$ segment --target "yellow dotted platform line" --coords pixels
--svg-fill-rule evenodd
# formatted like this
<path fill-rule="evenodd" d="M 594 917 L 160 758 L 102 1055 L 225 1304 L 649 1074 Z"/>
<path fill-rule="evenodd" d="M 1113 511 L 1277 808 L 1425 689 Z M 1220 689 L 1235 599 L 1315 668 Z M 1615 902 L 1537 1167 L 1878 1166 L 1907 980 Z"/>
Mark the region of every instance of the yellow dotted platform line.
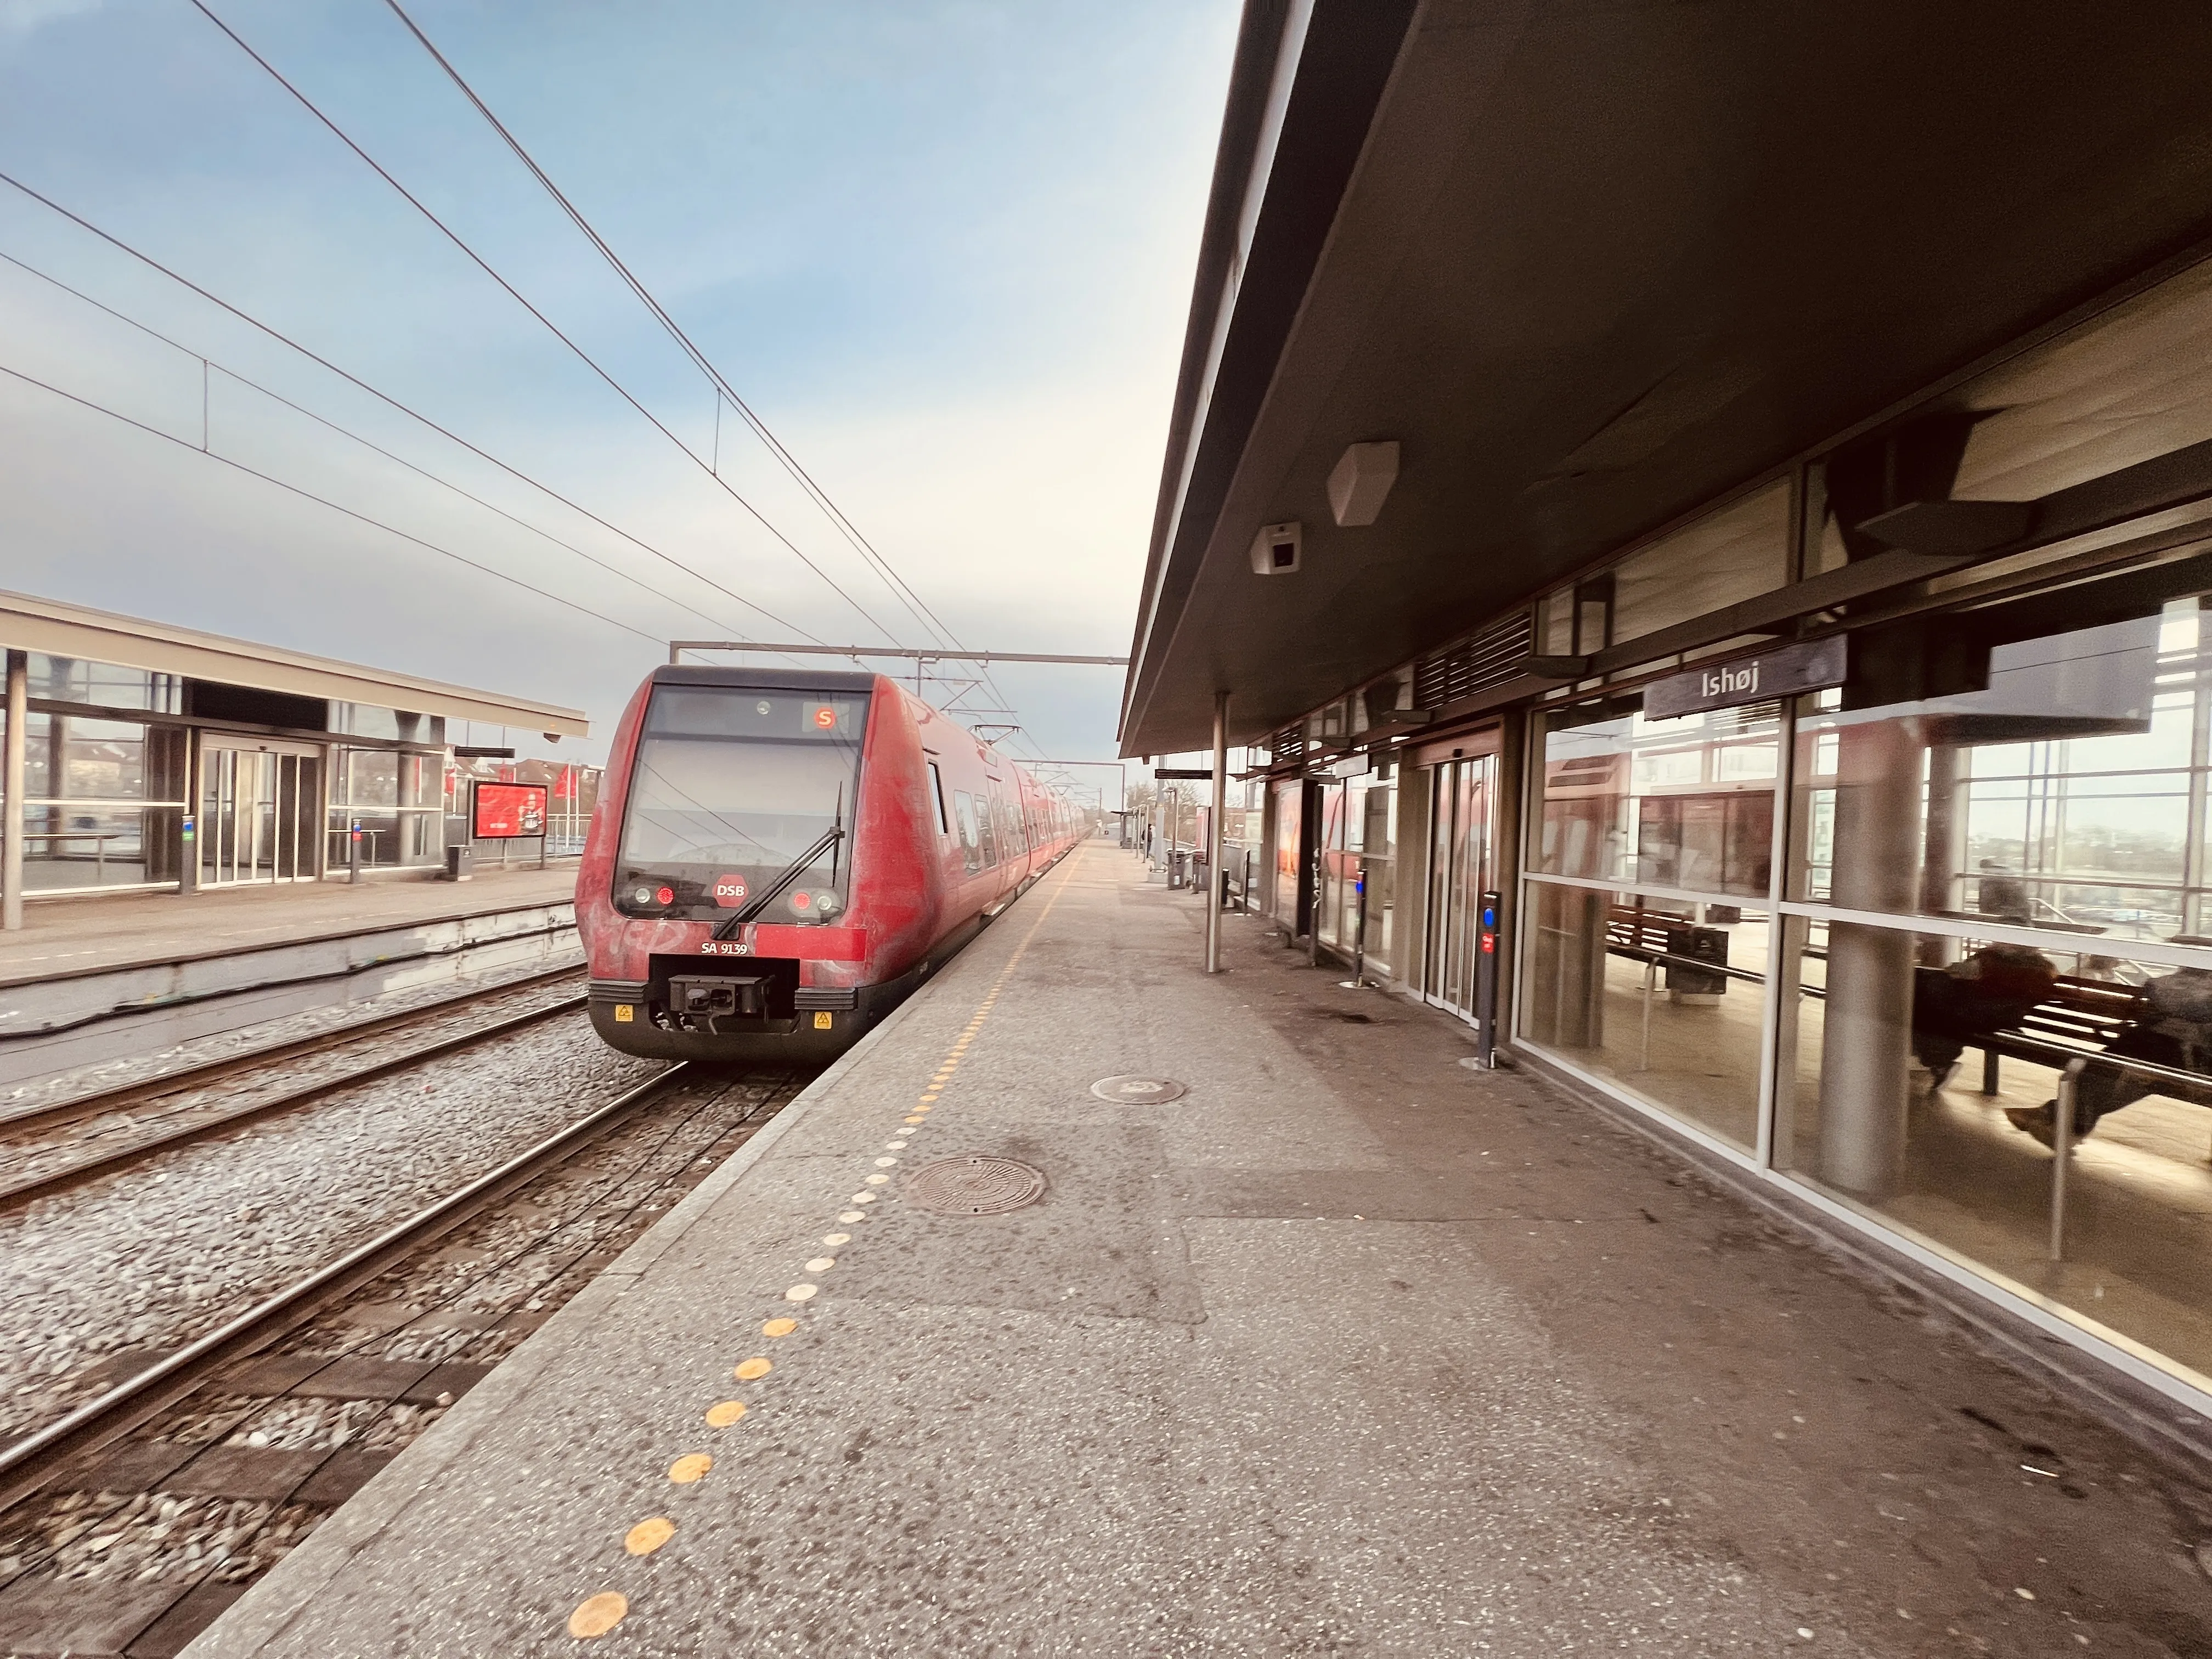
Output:
<path fill-rule="evenodd" d="M 915 1104 L 907 1110 L 885 1147 L 836 1220 L 842 1226 L 855 1225 L 867 1218 L 864 1206 L 878 1201 L 876 1188 L 888 1184 L 910 1137 L 922 1126 L 990 1016 L 1002 989 L 1066 890 L 1074 860 L 1069 860 L 1066 871 L 1027 933 L 1003 965 Z M 570 1637 L 587 1640 L 610 1632 L 629 1615 L 629 1598 L 619 1591 L 605 1590 L 587 1597 L 569 1614 L 566 1627 Z M 648 1558 L 676 1536 L 677 1522 L 666 1516 L 654 1516 L 633 1525 L 623 1536 L 623 1547 L 630 1558 Z M 714 1456 L 708 1452 L 689 1452 L 677 1457 L 665 1469 L 667 1481 L 678 1486 L 696 1486 L 714 1468 Z M 749 1413 L 746 1402 L 732 1399 L 718 1401 L 703 1413 L 704 1422 L 718 1431 L 733 1426 Z M 743 1359 L 732 1370 L 736 1381 L 758 1382 L 775 1370 L 773 1362 L 763 1354 Z M 788 1336 L 800 1328 L 797 1318 L 781 1316 L 768 1319 L 760 1329 L 771 1340 Z M 781 1294 L 784 1302 L 803 1304 L 817 1296 L 820 1285 L 811 1279 L 793 1285 Z M 821 1254 L 805 1262 L 805 1272 L 817 1277 L 836 1267 L 836 1257 Z M 851 1234 L 838 1231 L 822 1237 L 821 1246 L 832 1251 L 851 1242 Z"/>

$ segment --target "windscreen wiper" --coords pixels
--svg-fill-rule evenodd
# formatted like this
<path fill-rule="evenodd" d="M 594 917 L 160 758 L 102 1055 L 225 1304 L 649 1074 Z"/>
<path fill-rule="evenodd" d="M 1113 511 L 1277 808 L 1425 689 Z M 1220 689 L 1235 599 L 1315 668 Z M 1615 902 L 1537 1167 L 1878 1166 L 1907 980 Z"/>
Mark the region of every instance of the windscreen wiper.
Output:
<path fill-rule="evenodd" d="M 737 929 L 757 918 L 793 881 L 815 863 L 824 852 L 841 843 L 845 833 L 841 822 L 834 825 L 789 865 L 772 882 L 739 911 L 717 926 L 712 937 L 725 939 L 735 937 Z"/>

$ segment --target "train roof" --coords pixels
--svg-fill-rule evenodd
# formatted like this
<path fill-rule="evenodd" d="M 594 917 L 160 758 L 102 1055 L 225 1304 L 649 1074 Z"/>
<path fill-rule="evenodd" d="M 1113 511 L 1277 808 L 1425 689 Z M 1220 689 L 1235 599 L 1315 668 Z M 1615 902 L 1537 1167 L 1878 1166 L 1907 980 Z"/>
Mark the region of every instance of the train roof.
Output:
<path fill-rule="evenodd" d="M 661 665 L 650 676 L 653 683 L 768 690 L 872 691 L 880 676 L 868 672 L 690 665 Z"/>

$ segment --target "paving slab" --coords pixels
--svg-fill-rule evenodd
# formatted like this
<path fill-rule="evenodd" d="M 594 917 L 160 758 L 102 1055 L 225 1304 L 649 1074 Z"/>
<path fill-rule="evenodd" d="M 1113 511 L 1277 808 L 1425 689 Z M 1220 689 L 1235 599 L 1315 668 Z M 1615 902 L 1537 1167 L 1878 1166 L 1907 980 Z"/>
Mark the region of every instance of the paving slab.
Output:
<path fill-rule="evenodd" d="M 1241 1654 L 2191 1653 L 2212 1651 L 2212 1590 L 2191 1552 L 2212 1533 L 2212 1489 L 1993 1357 L 1972 1331 L 1706 1182 L 1666 1146 L 1528 1075 L 1469 1071 L 1464 1028 L 1270 947 L 1256 920 L 1231 918 L 1227 974 L 1198 973 L 1200 918 L 1190 896 L 1145 888 L 1129 856 L 1100 844 L 1074 854 L 866 1042 L 805 1092 L 191 1645 L 192 1659 L 281 1656 Z M 923 1165 L 975 1154 L 1040 1170 L 1043 1196 L 1005 1215 L 933 1213 L 907 1186 Z M 1186 1083 L 1176 1102 L 1110 1104 L 1091 1084 L 1133 1073 Z"/>

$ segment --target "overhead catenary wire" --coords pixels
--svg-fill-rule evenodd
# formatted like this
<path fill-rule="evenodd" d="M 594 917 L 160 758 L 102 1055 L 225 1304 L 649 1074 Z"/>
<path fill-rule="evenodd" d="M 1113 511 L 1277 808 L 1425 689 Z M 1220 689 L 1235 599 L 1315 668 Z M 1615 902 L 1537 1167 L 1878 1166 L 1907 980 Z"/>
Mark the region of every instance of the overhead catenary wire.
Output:
<path fill-rule="evenodd" d="M 530 522 L 353 430 L 194 349 L 19 258 L 0 250 L 0 260 L 67 294 L 98 311 L 198 362 L 203 368 L 202 434 L 198 448 L 210 453 L 208 374 L 212 372 L 247 388 L 528 532 L 568 551 L 592 565 L 693 616 L 713 621 L 708 613 Z"/>
<path fill-rule="evenodd" d="M 687 445 L 611 374 L 374 157 L 306 94 L 201 0 L 189 0 L 195 8 L 459 251 L 559 341 L 571 353 L 736 501 L 748 514 L 879 632 L 890 633 L 858 600 Z"/>
<path fill-rule="evenodd" d="M 484 120 L 716 391 L 717 452 L 720 404 L 726 400 L 858 552 L 873 566 L 891 592 L 926 629 L 937 632 L 946 643 L 958 643 L 950 629 L 848 518 L 690 337 L 397 0 L 385 0 L 387 6 Z"/>
<path fill-rule="evenodd" d="M 721 404 L 727 401 L 773 455 L 878 575 L 923 629 L 952 647 L 965 649 L 963 642 L 842 511 L 686 332 L 397 0 L 385 0 L 387 6 L 473 107 L 711 385 L 716 392 L 714 471 L 718 477 Z M 1001 702 L 1012 702 L 985 667 L 984 678 Z M 1034 748 L 1024 731 L 1017 730 L 1022 743 Z"/>
<path fill-rule="evenodd" d="M 792 628 L 811 641 L 819 637 L 782 617 L 610 520 L 343 368 L 12 175 L 0 170 L 1 182 L 290 350 L 605 530 L 778 625 Z"/>
<path fill-rule="evenodd" d="M 662 643 L 656 636 L 569 599 L 299 486 L 117 410 L 2 363 L 0 374 L 110 418 L 195 454 L 330 509 L 610 626 L 659 646 Z"/>

